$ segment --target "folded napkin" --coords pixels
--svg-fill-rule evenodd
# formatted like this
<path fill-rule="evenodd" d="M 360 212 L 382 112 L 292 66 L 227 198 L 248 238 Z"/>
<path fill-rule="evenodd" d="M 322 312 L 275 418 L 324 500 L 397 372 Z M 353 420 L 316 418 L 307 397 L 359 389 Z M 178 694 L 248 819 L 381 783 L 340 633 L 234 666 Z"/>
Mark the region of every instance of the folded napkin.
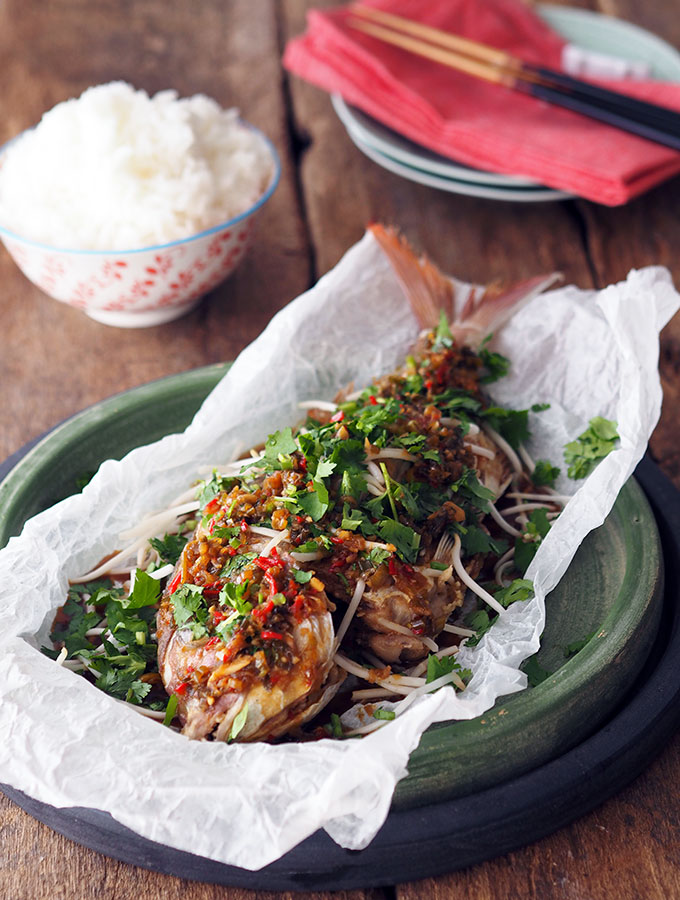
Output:
<path fill-rule="evenodd" d="M 309 11 L 307 33 L 288 43 L 283 60 L 287 69 L 329 92 L 339 92 L 344 99 L 396 131 L 445 156 L 480 169 L 529 177 L 543 184 L 608 205 L 620 205 L 680 171 L 680 153 L 504 87 L 487 83 L 387 44 L 349 26 L 350 6 L 326 11 Z M 363 0 L 366 4 L 501 48 L 529 61 L 560 69 L 566 42 L 518 0 Z M 623 80 L 598 82 L 632 96 L 680 110 L 680 85 L 652 80 Z"/>

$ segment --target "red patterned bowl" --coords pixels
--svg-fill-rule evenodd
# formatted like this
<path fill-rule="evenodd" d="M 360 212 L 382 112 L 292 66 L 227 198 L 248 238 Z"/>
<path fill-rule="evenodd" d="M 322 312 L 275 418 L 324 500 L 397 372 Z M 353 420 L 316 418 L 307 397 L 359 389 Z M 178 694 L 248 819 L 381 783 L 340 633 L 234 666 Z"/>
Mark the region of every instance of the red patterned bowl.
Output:
<path fill-rule="evenodd" d="M 232 273 L 243 256 L 252 238 L 255 215 L 275 190 L 280 176 L 280 162 L 274 146 L 261 134 L 270 149 L 272 160 L 272 176 L 264 193 L 252 207 L 233 219 L 183 239 L 161 245 L 123 251 L 76 250 L 51 247 L 22 237 L 0 226 L 0 239 L 26 277 L 53 298 L 82 310 L 98 322 L 124 328 L 158 325 L 179 317 L 195 306 L 203 296 Z"/>

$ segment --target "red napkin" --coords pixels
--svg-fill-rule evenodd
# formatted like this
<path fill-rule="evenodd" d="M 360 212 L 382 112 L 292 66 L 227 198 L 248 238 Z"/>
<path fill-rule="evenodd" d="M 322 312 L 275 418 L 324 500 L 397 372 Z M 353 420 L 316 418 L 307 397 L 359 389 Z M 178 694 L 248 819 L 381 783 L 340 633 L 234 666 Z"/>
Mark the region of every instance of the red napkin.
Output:
<path fill-rule="evenodd" d="M 620 205 L 680 171 L 680 153 L 509 89 L 478 80 L 365 35 L 346 24 L 352 9 L 345 7 L 324 12 L 310 11 L 306 34 L 288 43 L 283 63 L 291 71 L 329 92 L 338 92 L 349 102 L 403 135 L 443 155 L 480 169 L 529 177 L 540 183 L 608 205 Z M 507 50 L 525 60 L 559 69 L 564 42 L 519 0 L 363 0 L 369 5 Z M 601 82 L 626 94 L 680 110 L 680 85 L 653 80 Z"/>

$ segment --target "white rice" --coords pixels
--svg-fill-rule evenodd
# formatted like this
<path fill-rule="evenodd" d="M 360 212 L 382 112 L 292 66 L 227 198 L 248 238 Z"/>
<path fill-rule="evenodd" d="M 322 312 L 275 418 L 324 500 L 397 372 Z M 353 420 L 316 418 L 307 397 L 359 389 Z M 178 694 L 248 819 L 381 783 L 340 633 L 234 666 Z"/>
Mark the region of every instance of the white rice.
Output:
<path fill-rule="evenodd" d="M 151 98 L 121 81 L 88 89 L 78 98 L 61 103 L 45 114 L 36 128 L 23 134 L 4 152 L 0 166 L 0 224 L 21 236 L 60 248 L 113 250 L 134 249 L 180 239 L 222 223 L 248 210 L 265 191 L 273 176 L 272 154 L 260 135 L 239 122 L 237 109 L 224 110 L 213 100 L 203 95 L 178 100 L 176 91 L 162 91 Z"/>

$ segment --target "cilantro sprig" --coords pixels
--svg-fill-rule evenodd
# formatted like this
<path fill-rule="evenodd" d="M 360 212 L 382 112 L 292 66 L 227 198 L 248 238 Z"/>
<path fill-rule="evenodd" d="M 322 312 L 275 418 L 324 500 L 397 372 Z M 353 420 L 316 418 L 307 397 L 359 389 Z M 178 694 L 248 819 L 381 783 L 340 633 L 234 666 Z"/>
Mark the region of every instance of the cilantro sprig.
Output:
<path fill-rule="evenodd" d="M 614 448 L 619 438 L 616 422 L 598 416 L 590 419 L 588 428 L 574 440 L 565 445 L 564 454 L 565 462 L 568 466 L 567 475 L 574 480 L 585 478 L 602 458 L 606 457 Z"/>

